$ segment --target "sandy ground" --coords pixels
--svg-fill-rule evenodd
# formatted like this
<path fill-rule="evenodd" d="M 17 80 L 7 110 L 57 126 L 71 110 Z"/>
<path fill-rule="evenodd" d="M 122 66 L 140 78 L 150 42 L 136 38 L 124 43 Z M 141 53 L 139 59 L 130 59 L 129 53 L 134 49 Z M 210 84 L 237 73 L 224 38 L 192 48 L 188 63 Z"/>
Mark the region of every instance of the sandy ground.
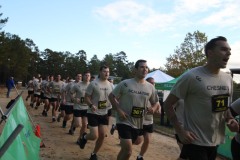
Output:
<path fill-rule="evenodd" d="M 26 107 L 32 118 L 34 125 L 40 124 L 41 130 L 41 138 L 46 147 L 40 149 L 40 159 L 43 160 L 88 160 L 92 151 L 94 147 L 95 141 L 88 141 L 84 149 L 80 149 L 76 142 L 79 132 L 79 128 L 77 128 L 74 135 L 69 135 L 68 132 L 70 125 L 69 121 L 66 128 L 61 127 L 62 122 L 56 122 L 52 123 L 51 119 L 50 112 L 48 113 L 49 117 L 44 117 L 41 115 L 43 107 L 44 106 L 40 106 L 37 110 L 30 107 L 29 105 L 30 101 L 26 102 L 25 99 L 27 95 L 27 91 L 25 89 L 22 95 L 25 102 Z M 175 139 L 167 136 L 162 135 L 158 133 L 153 133 L 153 137 L 148 150 L 144 157 L 147 160 L 176 160 L 180 152 Z M 97 154 L 99 160 L 115 160 L 120 149 L 117 131 L 112 135 L 108 132 L 108 136 L 105 138 L 104 143 L 101 149 Z M 6 105 L 10 100 L 10 98 L 5 98 L 5 90 L 1 89 L 0 98 L 0 104 L 3 109 Z M 140 150 L 141 145 L 133 146 L 133 152 L 130 160 L 135 160 Z M 11 93 L 11 97 L 13 98 L 17 95 L 14 89 Z M 220 160 L 220 158 L 217 159 Z"/>

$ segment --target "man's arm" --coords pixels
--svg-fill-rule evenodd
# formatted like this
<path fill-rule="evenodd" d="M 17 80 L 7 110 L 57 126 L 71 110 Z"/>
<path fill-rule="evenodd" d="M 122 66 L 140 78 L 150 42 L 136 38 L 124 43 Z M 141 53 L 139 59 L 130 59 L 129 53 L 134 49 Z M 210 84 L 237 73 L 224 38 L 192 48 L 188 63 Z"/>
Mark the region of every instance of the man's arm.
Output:
<path fill-rule="evenodd" d="M 85 98 L 84 98 L 86 103 L 93 112 L 95 112 L 97 109 L 97 107 L 92 103 L 91 99 L 91 95 L 90 95 L 86 93 L 85 94 Z"/>
<path fill-rule="evenodd" d="M 116 109 L 116 110 L 119 114 L 120 119 L 126 119 L 126 115 L 127 116 L 123 110 L 119 107 L 119 103 L 116 97 L 115 98 L 115 94 L 114 96 L 111 92 L 109 95 L 109 99 L 114 109 Z"/>
<path fill-rule="evenodd" d="M 161 109 L 160 103 L 158 102 L 155 103 L 151 105 L 152 106 L 147 108 L 147 112 L 152 114 L 158 111 L 159 109 L 160 107 Z"/>
<path fill-rule="evenodd" d="M 238 123 L 232 115 L 231 110 L 232 109 L 228 109 L 227 111 L 227 115 L 226 122 L 228 127 L 231 132 L 239 132 L 239 124 Z M 232 110 L 233 112 L 234 114 L 234 110 Z"/>
<path fill-rule="evenodd" d="M 240 99 L 237 99 L 237 100 L 233 102 L 229 108 L 226 113 L 226 122 L 228 127 L 230 131 L 235 132 L 239 132 L 239 125 L 238 123 L 234 118 L 239 115 L 240 111 L 239 113 L 240 109 Z"/>
<path fill-rule="evenodd" d="M 182 131 L 183 129 L 181 124 L 178 120 L 173 106 L 174 106 L 174 105 L 179 99 L 179 98 L 172 94 L 169 94 L 169 95 L 165 101 L 164 104 L 164 106 L 163 106 L 168 118 L 173 125 L 177 133 Z"/>

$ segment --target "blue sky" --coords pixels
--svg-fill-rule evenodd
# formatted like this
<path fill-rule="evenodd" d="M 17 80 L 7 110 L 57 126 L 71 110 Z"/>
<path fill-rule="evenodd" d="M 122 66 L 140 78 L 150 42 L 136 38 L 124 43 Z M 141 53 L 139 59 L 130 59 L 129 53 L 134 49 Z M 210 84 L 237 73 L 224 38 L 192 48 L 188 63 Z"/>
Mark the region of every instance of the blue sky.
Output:
<path fill-rule="evenodd" d="M 95 53 L 101 61 L 105 54 L 115 54 L 121 51 L 125 52 L 129 61 L 134 62 L 139 59 L 146 59 L 150 68 L 155 68 L 164 67 L 166 60 L 183 41 L 188 32 L 192 33 L 197 30 L 206 33 L 209 39 L 213 38 L 220 35 L 227 37 L 232 50 L 232 55 L 228 64 L 228 68 L 234 68 L 239 67 L 240 51 L 240 1 L 238 0 L 84 0 L 40 0 L 36 1 L 26 0 L 1 0 L 1 7 L 2 18 L 9 17 L 9 21 L 3 29 L 6 32 L 20 36 L 23 39 L 28 38 L 32 39 L 41 51 L 47 48 L 57 51 L 69 51 L 76 54 L 79 50 L 85 50 L 89 61 Z"/>

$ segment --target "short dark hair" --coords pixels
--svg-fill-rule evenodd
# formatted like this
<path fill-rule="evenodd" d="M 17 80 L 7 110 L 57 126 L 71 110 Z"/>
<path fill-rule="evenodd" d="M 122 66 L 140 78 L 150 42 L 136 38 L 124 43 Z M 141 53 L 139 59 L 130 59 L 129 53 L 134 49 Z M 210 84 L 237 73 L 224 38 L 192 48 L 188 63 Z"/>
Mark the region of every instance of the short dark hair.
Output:
<path fill-rule="evenodd" d="M 216 42 L 219 41 L 225 41 L 226 43 L 227 39 L 226 38 L 222 36 L 218 36 L 218 37 L 211 39 L 205 46 L 204 51 L 206 56 L 208 57 L 208 55 L 207 51 L 210 50 L 214 49 L 216 46 Z"/>
<path fill-rule="evenodd" d="M 147 81 L 149 82 L 152 78 L 154 81 L 154 78 L 153 77 L 149 77 L 145 80 Z"/>
<path fill-rule="evenodd" d="M 138 68 L 140 63 L 146 63 L 148 61 L 141 59 L 137 61 L 136 62 L 134 67 L 137 69 Z"/>
<path fill-rule="evenodd" d="M 85 75 L 86 73 L 90 73 L 90 70 L 86 70 L 86 72 L 85 70 L 83 74 Z"/>
<path fill-rule="evenodd" d="M 106 65 L 103 65 L 100 67 L 100 71 L 104 70 L 102 69 L 110 68 Z"/>

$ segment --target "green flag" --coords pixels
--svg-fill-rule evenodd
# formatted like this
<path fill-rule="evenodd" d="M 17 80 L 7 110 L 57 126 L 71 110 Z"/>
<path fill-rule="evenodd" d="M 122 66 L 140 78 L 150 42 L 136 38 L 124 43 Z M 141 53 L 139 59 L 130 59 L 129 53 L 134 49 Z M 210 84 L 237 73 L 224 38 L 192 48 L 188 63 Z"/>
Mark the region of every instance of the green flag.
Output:
<path fill-rule="evenodd" d="M 13 142 L 8 149 L 4 154 L 1 159 L 2 160 L 14 160 L 18 159 L 25 160 L 39 160 L 40 142 L 41 140 L 37 137 L 35 135 L 33 131 L 32 125 L 28 116 L 22 97 L 21 97 L 19 98 L 18 98 L 14 106 L 10 112 L 10 114 L 4 127 L 0 138 L 0 146 L 2 146 L 7 139 L 11 134 L 17 126 L 18 124 L 22 124 L 24 127 Z"/>

